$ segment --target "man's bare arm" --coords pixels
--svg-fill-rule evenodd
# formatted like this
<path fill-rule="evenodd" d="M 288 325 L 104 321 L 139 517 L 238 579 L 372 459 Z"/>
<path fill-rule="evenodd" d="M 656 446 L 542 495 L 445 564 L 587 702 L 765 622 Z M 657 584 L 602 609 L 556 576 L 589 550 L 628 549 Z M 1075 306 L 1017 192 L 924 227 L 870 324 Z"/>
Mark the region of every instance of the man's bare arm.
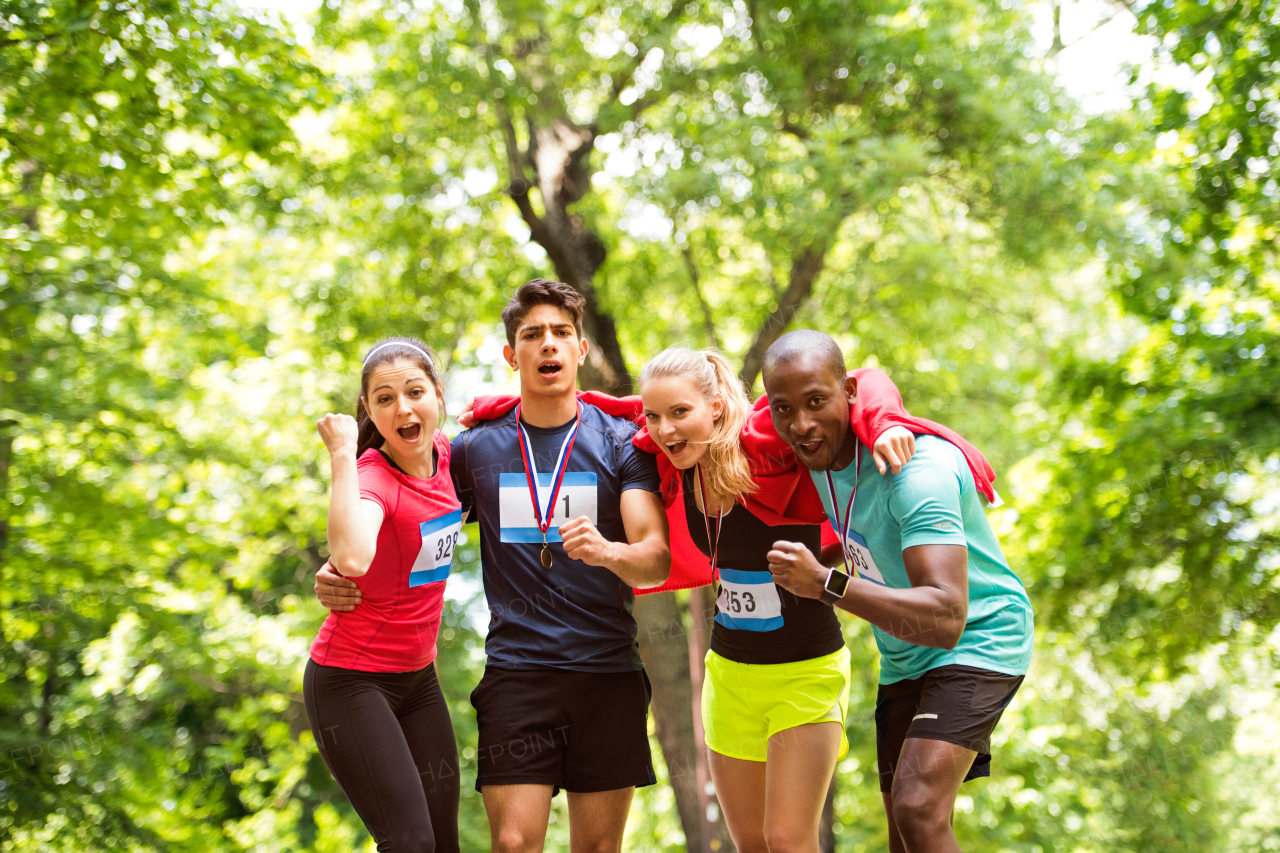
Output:
<path fill-rule="evenodd" d="M 607 541 L 585 516 L 568 522 L 559 529 L 567 556 L 610 570 L 632 588 L 647 588 L 659 586 L 669 577 L 671 563 L 667 519 L 660 496 L 642 489 L 628 489 L 621 494 L 620 509 L 627 537 L 627 543 Z"/>
<path fill-rule="evenodd" d="M 898 638 L 917 645 L 950 649 L 955 647 L 963 633 L 967 618 L 968 597 L 967 578 L 967 547 L 960 545 L 918 545 L 903 550 L 903 560 L 912 588 L 898 589 L 855 578 L 850 581 L 844 597 L 834 605 L 864 619 Z M 828 571 L 804 545 L 790 542 L 776 542 L 768 557 L 775 582 L 802 598 L 821 598 Z"/>

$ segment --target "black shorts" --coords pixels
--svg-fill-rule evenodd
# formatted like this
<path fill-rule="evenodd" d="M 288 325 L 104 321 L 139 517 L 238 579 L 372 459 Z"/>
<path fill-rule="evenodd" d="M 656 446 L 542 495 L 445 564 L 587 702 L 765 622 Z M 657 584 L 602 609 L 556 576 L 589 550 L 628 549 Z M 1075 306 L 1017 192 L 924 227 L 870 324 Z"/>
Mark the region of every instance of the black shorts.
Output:
<path fill-rule="evenodd" d="M 1003 713 L 1024 680 L 1024 676 L 1015 676 L 963 665 L 948 665 L 929 670 L 921 677 L 879 686 L 875 713 L 880 791 L 891 792 L 896 767 L 905 739 L 912 738 L 938 740 L 958 745 L 978 753 L 964 780 L 990 776 L 990 737 Z"/>
<path fill-rule="evenodd" d="M 486 667 L 482 680 L 470 696 L 476 710 L 479 733 L 476 789 L 481 790 L 485 785 L 544 784 L 575 793 L 590 793 L 651 785 L 656 782 L 647 733 L 647 715 L 651 686 L 644 670 L 616 673 L 594 673 L 552 669 L 506 670 Z"/>

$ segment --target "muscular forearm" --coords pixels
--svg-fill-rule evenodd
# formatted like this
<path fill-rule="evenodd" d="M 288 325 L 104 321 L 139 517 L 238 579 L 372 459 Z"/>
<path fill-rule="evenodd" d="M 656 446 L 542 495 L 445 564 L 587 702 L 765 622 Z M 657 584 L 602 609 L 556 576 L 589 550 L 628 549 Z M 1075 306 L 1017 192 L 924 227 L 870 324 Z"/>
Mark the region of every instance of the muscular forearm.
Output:
<path fill-rule="evenodd" d="M 370 535 L 361 507 L 355 453 L 341 452 L 331 457 L 332 480 L 327 529 L 328 543 L 333 564 L 344 576 L 353 577 L 365 574 L 374 557 L 376 542 Z"/>
<path fill-rule="evenodd" d="M 670 572 L 671 558 L 668 545 L 661 536 L 652 536 L 635 543 L 615 543 L 609 558 L 604 565 L 631 588 L 649 588 L 659 586 L 666 582 Z"/>
<path fill-rule="evenodd" d="M 967 616 L 967 603 L 948 590 L 927 586 L 905 589 L 896 589 L 856 577 L 850 583 L 845 595 L 836 606 L 869 622 L 896 637 L 912 644 L 948 649 L 954 648 L 963 632 Z"/>

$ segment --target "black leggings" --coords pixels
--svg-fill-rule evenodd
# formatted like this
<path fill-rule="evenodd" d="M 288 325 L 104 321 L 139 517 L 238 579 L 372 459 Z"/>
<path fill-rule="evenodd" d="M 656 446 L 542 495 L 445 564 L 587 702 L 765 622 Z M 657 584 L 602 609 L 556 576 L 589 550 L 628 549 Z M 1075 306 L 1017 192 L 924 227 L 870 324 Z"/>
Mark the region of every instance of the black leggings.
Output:
<path fill-rule="evenodd" d="M 304 673 L 304 701 L 311 727 L 321 755 L 374 838 L 378 850 L 411 853 L 459 853 L 458 818 L 460 783 L 458 756 L 447 704 L 439 685 L 434 664 L 414 672 L 396 673 L 363 672 L 319 665 L 309 659 Z"/>

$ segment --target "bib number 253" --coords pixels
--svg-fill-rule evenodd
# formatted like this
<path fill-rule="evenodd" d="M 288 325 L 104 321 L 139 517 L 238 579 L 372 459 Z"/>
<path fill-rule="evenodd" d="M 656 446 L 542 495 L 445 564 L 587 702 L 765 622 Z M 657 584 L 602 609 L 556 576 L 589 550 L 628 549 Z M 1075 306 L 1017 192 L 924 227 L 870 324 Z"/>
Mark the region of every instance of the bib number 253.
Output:
<path fill-rule="evenodd" d="M 724 589 L 725 609 L 729 612 L 734 614 L 743 613 L 750 614 L 755 612 L 756 608 L 755 596 L 752 592 Z"/>

